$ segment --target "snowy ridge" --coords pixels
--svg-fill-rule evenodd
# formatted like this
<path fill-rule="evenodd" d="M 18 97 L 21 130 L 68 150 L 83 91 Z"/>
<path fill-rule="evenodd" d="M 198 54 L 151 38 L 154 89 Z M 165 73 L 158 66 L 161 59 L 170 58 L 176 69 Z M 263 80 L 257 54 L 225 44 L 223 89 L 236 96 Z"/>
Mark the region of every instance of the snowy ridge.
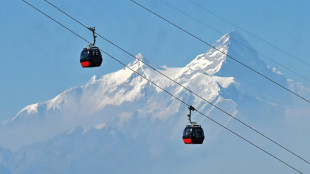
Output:
<path fill-rule="evenodd" d="M 34 136 L 17 146 L 18 147 L 38 141 L 50 138 L 62 132 L 79 127 L 86 129 L 104 124 L 109 125 L 109 122 L 117 122 L 115 126 L 123 125 L 135 117 L 147 118 L 163 120 L 167 120 L 180 112 L 180 107 L 184 112 L 187 108 L 183 106 L 164 92 L 133 72 L 126 67 L 116 72 L 105 75 L 101 77 L 93 76 L 86 85 L 69 89 L 48 101 L 27 106 L 18 113 L 16 117 L 2 127 L 2 129 L 9 129 L 10 125 L 15 125 L 38 122 L 35 127 L 35 130 L 25 128 L 25 131 L 19 132 L 14 136 L 23 136 L 23 134 L 29 134 L 29 131 L 34 132 L 42 126 L 49 131 L 49 136 L 45 137 L 43 131 L 39 131 L 40 136 Z M 227 88 L 235 82 L 233 77 L 218 77 L 213 75 L 220 70 L 225 57 L 216 50 L 211 49 L 207 53 L 199 55 L 185 67 L 177 68 L 161 67 L 158 70 L 175 80 L 187 88 L 192 90 L 199 95 L 210 101 L 218 100 L 221 88 Z M 206 104 L 201 104 L 201 100 L 173 82 L 162 76 L 138 60 L 136 60 L 127 65 L 131 68 L 173 94 L 185 101 L 195 106 L 199 106 L 203 110 L 208 108 L 214 110 Z M 217 43 L 217 48 L 225 52 L 228 51 L 229 35 L 224 35 Z M 8 141 L 2 143 L 0 138 L 0 145 L 7 147 L 14 146 Z M 149 62 L 147 59 L 143 58 L 142 54 L 138 54 L 137 58 L 145 62 Z M 55 125 L 57 125 L 57 129 L 50 130 Z M 184 122 L 187 119 L 179 121 Z M 234 101 L 230 100 L 233 105 Z M 112 114 L 116 116 L 108 116 Z M 18 143 L 14 142 L 15 146 Z"/>
<path fill-rule="evenodd" d="M 11 120 L 4 122 L 0 125 L 0 146 L 11 150 L 0 149 L 0 156 L 9 159 L 8 163 L 0 162 L 0 172 L 25 173 L 42 173 L 46 171 L 37 166 L 44 166 L 54 173 L 59 173 L 58 167 L 65 173 L 86 173 L 90 171 L 94 173 L 110 172 L 115 170 L 119 173 L 129 173 L 118 167 L 120 162 L 136 173 L 132 166 L 139 168 L 139 164 L 151 159 L 160 162 L 164 160 L 168 164 L 178 158 L 185 164 L 191 159 L 202 152 L 209 152 L 204 155 L 208 156 L 213 153 L 203 146 L 190 148 L 184 147 L 181 138 L 184 127 L 188 122 L 186 115 L 188 111 L 187 107 L 126 67 L 117 71 L 102 76 L 94 75 L 85 85 L 66 90 L 52 99 L 47 101 L 26 106 Z M 157 70 L 234 116 L 254 120 L 258 124 L 268 116 L 271 115 L 276 118 L 284 115 L 286 106 L 290 105 L 291 100 L 290 96 L 248 71 L 220 52 L 226 53 L 251 66 L 287 86 L 287 79 L 280 73 L 274 69 L 269 67 L 260 59 L 255 51 L 250 51 L 241 46 L 237 41 L 241 42 L 252 48 L 237 32 L 231 32 L 220 38 L 214 45 L 219 50 L 213 49 L 197 56 L 184 67 L 156 67 Z M 164 77 L 136 59 L 127 65 L 166 90 L 210 117 L 226 126 L 230 126 L 231 118 L 178 85 Z M 193 111 L 193 120 L 205 128 L 206 144 L 209 144 L 221 134 L 222 128 Z M 157 168 L 153 163 L 146 166 L 147 170 L 137 172 L 142 173 L 149 172 L 149 168 Z M 137 58 L 147 63 L 150 62 L 138 53 Z M 222 146 L 229 143 L 225 141 L 213 146 Z M 291 87 L 302 89 L 300 85 L 295 86 L 290 83 Z M 192 155 L 183 158 L 184 152 Z M 69 171 L 67 164 L 74 166 Z M 195 161 L 200 165 L 202 161 Z M 195 148 L 200 150 L 195 152 Z M 174 171 L 170 173 L 179 173 Z"/>
<path fill-rule="evenodd" d="M 201 71 L 208 74 L 213 75 L 218 72 L 221 68 L 222 64 L 226 59 L 226 54 L 228 53 L 228 49 L 230 36 L 231 35 L 227 34 L 220 38 L 214 46 L 217 49 L 211 48 L 211 50 L 206 53 L 198 55 L 195 59 L 186 66 L 186 68 L 190 69 L 193 71 Z"/>

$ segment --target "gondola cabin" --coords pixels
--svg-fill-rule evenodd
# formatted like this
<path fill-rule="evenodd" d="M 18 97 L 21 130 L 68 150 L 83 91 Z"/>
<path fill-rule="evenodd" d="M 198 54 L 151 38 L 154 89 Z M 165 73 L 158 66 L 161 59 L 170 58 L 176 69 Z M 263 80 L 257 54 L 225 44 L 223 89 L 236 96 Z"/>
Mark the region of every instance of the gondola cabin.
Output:
<path fill-rule="evenodd" d="M 99 48 L 94 46 L 86 48 L 84 48 L 81 53 L 80 58 L 80 62 L 82 67 L 84 68 L 93 67 L 97 67 L 101 66 L 102 62 L 102 56 Z"/>
<path fill-rule="evenodd" d="M 204 140 L 205 136 L 204 138 L 204 132 L 201 126 L 199 125 L 187 125 L 185 129 L 184 128 L 183 136 L 183 140 L 185 144 L 202 144 Z"/>

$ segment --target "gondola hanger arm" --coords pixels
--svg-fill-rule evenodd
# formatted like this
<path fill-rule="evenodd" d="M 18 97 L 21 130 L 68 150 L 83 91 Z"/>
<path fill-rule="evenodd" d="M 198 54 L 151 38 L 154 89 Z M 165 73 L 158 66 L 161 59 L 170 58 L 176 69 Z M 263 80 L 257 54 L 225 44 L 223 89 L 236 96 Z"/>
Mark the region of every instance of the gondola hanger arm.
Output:
<path fill-rule="evenodd" d="M 189 114 L 187 116 L 189 117 L 189 121 L 191 125 L 195 125 L 196 123 L 197 122 L 192 122 L 191 119 L 191 111 L 197 110 L 192 106 L 190 106 L 188 108 L 189 110 Z"/>
<path fill-rule="evenodd" d="M 97 37 L 95 34 L 95 27 L 88 27 L 89 30 L 92 31 L 94 42 L 93 40 L 93 44 L 90 44 L 90 47 L 95 46 L 96 41 L 96 37 Z"/>

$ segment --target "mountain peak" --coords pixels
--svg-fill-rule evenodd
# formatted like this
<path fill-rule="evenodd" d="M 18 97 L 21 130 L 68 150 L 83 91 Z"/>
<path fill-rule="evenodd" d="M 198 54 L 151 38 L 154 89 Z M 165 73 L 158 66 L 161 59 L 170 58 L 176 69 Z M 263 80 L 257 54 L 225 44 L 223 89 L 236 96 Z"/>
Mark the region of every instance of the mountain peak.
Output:
<path fill-rule="evenodd" d="M 216 46 L 224 45 L 228 44 L 231 37 L 229 34 L 231 33 L 226 33 L 228 34 L 223 35 L 220 39 L 219 38 L 213 46 L 218 47 Z"/>
<path fill-rule="evenodd" d="M 219 39 L 217 41 L 214 45 L 216 47 L 226 45 L 234 45 L 236 44 L 240 46 L 241 45 L 248 47 L 250 46 L 250 48 L 254 50 L 254 47 L 253 49 L 245 38 L 244 40 L 244 37 L 237 31 L 232 31 L 228 33 L 227 33 L 224 35 Z"/>
<path fill-rule="evenodd" d="M 131 69 L 136 70 L 144 66 L 144 63 L 148 63 L 147 64 L 149 63 L 148 59 L 147 59 L 140 53 L 138 53 L 135 57 L 137 58 L 132 62 L 129 64 L 128 63 L 128 67 L 133 68 Z"/>
<path fill-rule="evenodd" d="M 141 69 L 148 69 L 148 65 L 152 66 L 153 67 L 152 69 L 154 68 L 158 70 L 163 70 L 164 68 L 157 65 L 156 65 L 150 61 L 140 53 L 138 53 L 135 57 L 137 58 L 132 62 L 128 64 L 128 68 L 129 67 L 136 71 L 136 70 Z"/>
<path fill-rule="evenodd" d="M 222 38 L 227 37 L 228 39 L 228 43 L 230 46 L 231 47 L 235 47 L 235 48 L 237 47 L 239 49 L 243 49 L 239 51 L 247 51 L 247 52 L 249 51 L 254 53 L 257 54 L 257 52 L 247 40 L 237 31 L 232 31 L 228 33 L 223 36 Z"/>
<path fill-rule="evenodd" d="M 243 39 L 244 40 L 243 36 L 237 31 L 234 30 L 226 34 L 227 35 L 232 39 Z"/>
<path fill-rule="evenodd" d="M 149 61 L 142 55 L 142 53 L 139 53 L 135 56 L 136 57 L 136 60 L 134 60 L 140 62 L 140 61 L 146 62 L 145 61 Z M 141 60 L 139 61 L 139 60 Z M 138 59 L 138 60 L 137 60 Z"/>
<path fill-rule="evenodd" d="M 194 71 L 203 71 L 204 73 L 211 74 L 211 75 L 217 73 L 221 68 L 222 62 L 227 59 L 226 58 L 230 44 L 230 40 L 231 38 L 230 34 L 234 34 L 232 32 L 226 34 L 219 39 L 208 52 L 199 55 L 186 66 L 188 68 Z"/>
<path fill-rule="evenodd" d="M 237 31 L 231 31 L 223 36 L 219 39 L 217 41 L 209 51 L 203 54 L 198 55 L 194 60 L 189 63 L 186 67 L 192 70 L 196 70 L 201 71 L 208 74 L 214 74 L 220 71 L 222 68 L 223 63 L 227 64 L 228 62 L 229 66 L 232 62 L 232 60 L 227 61 L 227 55 L 231 56 L 240 61 L 248 65 L 253 66 L 259 64 L 266 66 L 260 59 L 258 55 L 256 50 L 252 47 L 250 43 L 244 39 L 242 35 Z M 233 68 L 235 63 L 233 63 L 231 68 Z"/>

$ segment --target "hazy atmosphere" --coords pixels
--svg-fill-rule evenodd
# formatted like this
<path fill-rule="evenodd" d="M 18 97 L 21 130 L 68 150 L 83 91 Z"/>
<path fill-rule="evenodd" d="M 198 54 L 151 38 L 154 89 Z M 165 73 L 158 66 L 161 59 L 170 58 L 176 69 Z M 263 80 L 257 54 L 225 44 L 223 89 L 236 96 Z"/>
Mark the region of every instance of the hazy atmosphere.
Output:
<path fill-rule="evenodd" d="M 78 1 L 40 0 L 14 1 L 4 0 L 0 7 L 1 41 L 0 106 L 0 173 L 107 173 L 185 173 L 192 172 L 215 173 L 310 173 L 309 133 L 310 109 L 310 63 L 308 46 L 310 42 L 309 1 L 254 1 L 150 0 L 104 0 Z M 97 38 L 96 44 L 102 51 L 102 66 L 93 68 L 82 68 L 79 60 L 82 49 L 88 46 L 87 42 L 76 36 L 73 32 L 92 42 L 92 32 L 81 25 L 96 27 Z M 205 139 L 203 144 L 184 144 L 182 137 L 185 126 L 189 124 L 187 116 L 189 104 L 198 110 L 192 112 L 193 120 L 203 128 Z M 120 64 L 103 52 L 109 53 L 125 65 Z M 57 7 L 80 22 L 80 24 L 58 10 Z M 123 51 L 106 41 L 103 37 L 119 46 Z M 147 8 L 160 16 L 155 15 L 142 7 Z M 45 13 L 49 18 L 37 10 Z"/>

